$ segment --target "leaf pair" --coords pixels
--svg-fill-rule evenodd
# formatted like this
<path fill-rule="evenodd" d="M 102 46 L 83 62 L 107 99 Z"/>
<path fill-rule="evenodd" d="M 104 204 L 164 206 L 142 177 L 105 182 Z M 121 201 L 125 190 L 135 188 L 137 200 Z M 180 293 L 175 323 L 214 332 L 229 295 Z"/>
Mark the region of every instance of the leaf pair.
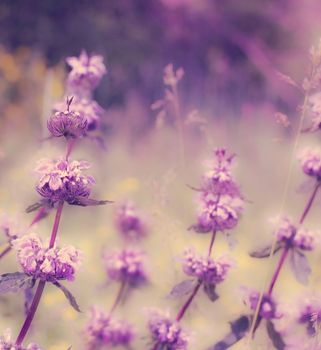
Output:
<path fill-rule="evenodd" d="M 249 330 L 252 322 L 252 317 L 248 315 L 241 315 L 239 318 L 231 322 L 230 323 L 231 332 L 226 335 L 222 340 L 217 343 L 212 347 L 208 348 L 208 350 L 227 350 L 235 344 L 244 337 Z M 274 345 L 275 349 L 280 350 L 284 350 L 286 346 L 279 332 L 277 332 L 272 321 L 267 319 L 267 332 L 269 337 Z"/>
<path fill-rule="evenodd" d="M 199 283 L 200 282 L 194 279 L 189 279 L 181 282 L 175 285 L 172 289 L 168 296 L 168 297 L 173 299 L 177 299 L 192 293 Z M 217 285 L 208 283 L 201 282 L 203 285 L 203 289 L 205 293 L 212 302 L 216 301 L 219 297 L 215 290 Z"/>
<path fill-rule="evenodd" d="M 310 269 L 309 263 L 304 253 L 302 253 L 298 248 L 291 247 L 290 250 L 290 266 L 298 282 L 304 285 L 308 284 L 308 279 L 311 272 L 311 267 Z M 271 246 L 267 246 L 261 250 L 252 252 L 250 254 L 251 257 L 258 258 L 265 258 L 270 256 Z M 278 242 L 273 252 L 273 254 L 280 250 L 284 246 L 282 242 Z"/>
<path fill-rule="evenodd" d="M 270 256 L 272 248 L 272 245 L 270 245 L 260 250 L 249 253 L 250 256 L 256 258 L 266 258 Z M 273 255 L 280 250 L 283 246 L 282 242 L 277 242 L 277 243 L 272 254 Z"/>
<path fill-rule="evenodd" d="M 12 273 L 7 273 L 0 276 L 0 293 L 7 293 L 11 292 L 15 293 L 21 291 L 25 291 L 30 290 L 34 287 L 36 280 L 34 277 L 22 272 L 16 272 Z M 69 290 L 57 281 L 53 281 L 52 284 L 54 285 L 62 291 L 72 307 L 77 311 L 81 313 L 81 311 L 75 298 Z M 25 308 L 29 308 L 29 303 L 28 301 Z"/>

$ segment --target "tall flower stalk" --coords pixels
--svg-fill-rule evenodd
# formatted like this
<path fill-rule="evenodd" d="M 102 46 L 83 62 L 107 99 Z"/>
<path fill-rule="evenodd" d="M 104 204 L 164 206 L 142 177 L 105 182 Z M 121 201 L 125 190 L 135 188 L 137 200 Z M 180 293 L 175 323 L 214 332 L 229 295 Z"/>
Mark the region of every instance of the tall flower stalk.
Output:
<path fill-rule="evenodd" d="M 312 48 L 310 52 L 311 65 L 308 77 L 304 79 L 302 86 L 304 93 L 303 103 L 297 131 L 294 142 L 288 171 L 283 195 L 282 204 L 280 212 L 283 213 L 288 191 L 290 180 L 292 175 L 293 159 L 297 151 L 299 142 L 300 134 L 303 131 L 314 131 L 318 130 L 320 123 L 320 114 L 313 111 L 313 102 L 311 110 L 311 94 L 320 86 L 319 78 L 321 66 L 321 41 L 318 46 Z M 285 248 L 281 256 L 268 288 L 269 293 L 272 293 L 275 284 L 279 274 L 288 254 L 289 249 Z M 249 342 L 253 338 L 255 330 L 257 327 L 257 321 L 260 307 L 264 292 L 265 285 L 260 294 L 260 298 L 256 309 L 254 315 L 249 334 Z M 314 189 L 300 218 L 299 223 L 302 224 L 311 207 L 319 187 L 318 183 L 314 188 Z M 310 127 L 303 129 L 308 112 L 315 114 Z M 269 255 L 269 259 L 271 259 L 274 253 L 275 248 L 278 240 L 274 239 Z M 294 86 L 299 87 L 291 78 L 286 77 L 285 81 Z"/>
<path fill-rule="evenodd" d="M 234 156 L 230 154 L 224 149 L 218 149 L 214 151 L 213 159 L 209 162 L 209 169 L 203 178 L 200 188 L 196 189 L 199 194 L 199 211 L 197 221 L 191 228 L 199 234 L 211 233 L 211 237 L 208 249 L 206 255 L 201 255 L 195 252 L 194 248 L 186 248 L 183 260 L 183 271 L 190 278 L 181 282 L 174 287 L 170 293 L 170 298 L 183 298 L 187 296 L 186 300 L 179 310 L 174 321 L 170 321 L 169 316 L 165 316 L 158 312 L 156 317 L 153 313 L 149 325 L 149 329 L 152 335 L 153 344 L 152 349 L 157 350 L 167 348 L 175 350 L 182 349 L 187 349 L 188 343 L 188 338 L 179 324 L 192 304 L 199 292 L 201 288 L 212 302 L 216 301 L 219 297 L 216 291 L 217 285 L 225 280 L 229 270 L 233 263 L 230 258 L 224 256 L 214 259 L 211 257 L 213 248 L 217 233 L 235 228 L 238 222 L 243 209 L 243 199 L 238 186 L 234 180 L 232 174 L 232 167 Z M 167 331 L 161 331 L 160 327 L 165 327 Z M 176 331 L 175 336 L 172 336 L 174 328 Z"/>
<path fill-rule="evenodd" d="M 86 342 L 86 350 L 94 350 L 106 347 L 117 347 L 121 346 L 131 350 L 131 345 L 135 337 L 135 332 L 134 327 L 125 320 L 119 319 L 114 315 L 119 306 L 127 300 L 129 294 L 132 290 L 140 287 L 148 282 L 148 276 L 145 270 L 145 253 L 139 248 L 132 245 L 145 237 L 148 231 L 147 226 L 142 216 L 137 211 L 135 206 L 130 202 L 125 202 L 117 208 L 115 219 L 115 224 L 119 234 L 124 242 L 124 248 L 110 251 L 108 250 L 104 252 L 103 261 L 108 278 L 110 282 L 118 283 L 119 287 L 111 306 L 107 313 L 96 307 L 92 307 L 90 317 L 85 328 Z"/>
<path fill-rule="evenodd" d="M 174 116 L 174 118 L 178 133 L 179 145 L 179 152 L 181 164 L 184 168 L 185 164 L 185 142 L 184 119 L 182 114 L 182 110 L 177 86 L 179 82 L 184 76 L 184 71 L 181 67 L 176 70 L 175 71 L 172 62 L 164 68 L 163 82 L 166 87 L 165 91 L 165 95 L 163 99 L 155 101 L 151 106 L 152 110 L 158 110 L 157 119 L 157 124 L 162 124 L 165 118 L 166 114 L 170 114 Z"/>
<path fill-rule="evenodd" d="M 68 80 L 68 89 L 74 91 L 75 95 L 67 100 L 67 105 L 65 109 L 56 111 L 48 120 L 48 129 L 53 137 L 66 137 L 66 154 L 59 159 L 46 159 L 40 161 L 36 170 L 39 174 L 39 181 L 36 186 L 36 190 L 42 198 L 39 202 L 29 207 L 28 211 L 39 209 L 31 225 L 38 221 L 48 209 L 56 208 L 56 213 L 47 248 L 38 235 L 30 234 L 15 238 L 12 242 L 12 246 L 17 252 L 18 260 L 24 272 L 9 273 L 1 276 L 0 283 L 0 292 L 25 290 L 32 289 L 38 280 L 35 293 L 27 311 L 27 315 L 15 342 L 10 348 L 19 350 L 23 350 L 22 345 L 31 326 L 42 297 L 46 284 L 51 283 L 62 291 L 74 309 L 80 310 L 75 298 L 66 287 L 61 284 L 60 280 L 73 280 L 76 271 L 81 262 L 81 253 L 72 246 L 57 247 L 56 242 L 64 204 L 83 206 L 105 204 L 109 201 L 90 199 L 91 190 L 94 183 L 94 178 L 82 173 L 90 167 L 88 162 L 71 160 L 70 156 L 76 140 L 86 135 L 89 130 L 90 121 L 84 111 L 72 110 L 71 105 L 75 96 L 91 96 L 92 90 L 98 83 L 105 72 L 101 56 L 89 56 L 83 52 L 78 59 L 74 57 L 67 60 L 72 67 Z"/>

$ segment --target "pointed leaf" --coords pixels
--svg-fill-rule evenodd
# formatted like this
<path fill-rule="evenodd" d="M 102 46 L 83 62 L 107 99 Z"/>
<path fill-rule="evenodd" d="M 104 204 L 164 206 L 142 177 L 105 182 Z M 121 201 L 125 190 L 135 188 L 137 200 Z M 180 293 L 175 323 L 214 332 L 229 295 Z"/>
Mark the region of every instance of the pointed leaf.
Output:
<path fill-rule="evenodd" d="M 34 286 L 35 281 L 33 277 L 21 272 L 16 272 L 14 273 L 10 273 L 4 274 L 0 276 L 0 293 L 16 292 L 30 288 Z"/>
<path fill-rule="evenodd" d="M 29 311 L 34 295 L 33 288 L 28 288 L 24 290 L 24 307 L 25 315 L 28 315 Z"/>
<path fill-rule="evenodd" d="M 277 350 L 284 350 L 285 348 L 285 344 L 282 338 L 280 333 L 276 331 L 276 330 L 273 323 L 269 320 L 267 320 L 267 332 L 274 346 Z"/>
<path fill-rule="evenodd" d="M 216 285 L 214 284 L 204 283 L 204 284 L 203 288 L 205 293 L 212 302 L 216 301 L 219 297 L 215 290 L 216 289 Z"/>
<path fill-rule="evenodd" d="M 192 291 L 195 287 L 196 283 L 196 280 L 194 280 L 188 279 L 190 280 L 185 280 L 175 285 L 172 289 L 168 296 L 170 298 L 177 299 L 175 298 L 180 298 L 192 292 Z"/>
<path fill-rule="evenodd" d="M 308 284 L 308 279 L 311 272 L 311 267 L 310 269 L 309 263 L 305 255 L 301 252 L 295 249 L 291 251 L 290 261 L 290 265 L 293 272 L 298 282 L 299 282 L 304 285 Z"/>
<path fill-rule="evenodd" d="M 109 204 L 109 203 L 113 203 L 113 201 L 105 200 L 97 200 L 89 198 L 77 198 L 74 202 L 68 203 L 71 205 L 75 205 L 87 207 L 85 206 L 93 206 Z"/>
<path fill-rule="evenodd" d="M 266 258 L 270 256 L 272 246 L 270 245 L 260 250 L 249 253 L 250 256 L 256 258 Z M 273 254 L 273 255 L 282 248 L 282 243 L 280 242 L 278 242 L 275 247 Z"/>
<path fill-rule="evenodd" d="M 228 334 L 220 341 L 213 346 L 208 349 L 209 350 L 225 350 L 231 347 L 245 336 L 250 327 L 251 322 L 251 318 L 247 315 L 243 315 L 234 321 L 230 322 L 231 332 Z"/>
<path fill-rule="evenodd" d="M 62 291 L 72 307 L 78 312 L 82 312 L 81 311 L 77 302 L 75 298 L 69 290 L 64 286 L 57 281 L 56 281 L 52 283 Z"/>
<path fill-rule="evenodd" d="M 30 213 L 37 210 L 43 206 L 43 203 L 42 202 L 38 202 L 36 203 L 35 203 L 31 205 L 30 205 L 25 209 L 26 213 Z"/>

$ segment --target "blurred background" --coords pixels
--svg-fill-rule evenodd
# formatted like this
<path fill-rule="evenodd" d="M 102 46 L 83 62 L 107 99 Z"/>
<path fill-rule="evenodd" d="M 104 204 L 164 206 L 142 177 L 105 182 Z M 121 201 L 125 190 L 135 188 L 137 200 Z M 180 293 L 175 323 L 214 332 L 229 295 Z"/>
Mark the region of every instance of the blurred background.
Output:
<path fill-rule="evenodd" d="M 103 118 L 103 135 L 107 144 L 107 152 L 86 140 L 76 148 L 75 157 L 91 160 L 96 181 L 95 197 L 113 199 L 116 203 L 126 199 L 133 199 L 150 220 L 150 235 L 144 244 L 149 257 L 151 284 L 143 290 L 134 292 L 132 300 L 119 312 L 136 324 L 139 334 L 135 349 L 143 350 L 148 339 L 145 324 L 147 307 L 159 306 L 175 313 L 181 303 L 165 298 L 172 286 L 182 279 L 179 257 L 186 246 L 192 244 L 204 250 L 208 244 L 209 236 L 192 234 L 186 230 L 195 220 L 195 195 L 185 184 L 197 185 L 204 169 L 202 163 L 213 147 L 226 146 L 238 155 L 236 175 L 249 202 L 242 221 L 235 233 L 239 243 L 232 254 L 238 265 L 220 291 L 221 301 L 212 305 L 202 296 L 193 308 L 192 316 L 185 318 L 184 325 L 193 331 L 192 350 L 202 350 L 224 335 L 228 328 L 227 322 L 245 310 L 238 289 L 241 284 L 261 288 L 266 266 L 265 261 L 254 261 L 246 254 L 257 246 L 258 239 L 268 243 L 271 238 L 270 217 L 277 214 L 297 122 L 298 106 L 303 99 L 300 92 L 279 78 L 278 71 L 288 75 L 300 84 L 308 70 L 310 46 L 318 42 L 321 32 L 321 2 L 317 0 L 249 0 L 245 1 L 185 0 L 121 0 L 113 1 L 91 0 L 65 1 L 1 0 L 0 9 L 0 212 L 15 216 L 26 226 L 31 219 L 24 212 L 25 208 L 36 201 L 34 165 L 39 158 L 59 154 L 65 145 L 57 141 L 40 142 L 47 135 L 46 122 L 53 104 L 63 96 L 67 69 L 65 62 L 66 57 L 79 54 L 82 49 L 104 56 L 108 72 L 95 92 L 95 98 L 106 111 Z M 106 278 L 101 259 L 102 248 L 121 246 L 114 224 L 114 207 L 82 209 L 69 206 L 63 214 L 60 241 L 76 245 L 85 252 L 84 268 L 70 287 L 85 312 L 93 304 L 108 308 L 116 292 L 116 286 L 105 287 Z M 83 349 L 83 340 L 79 335 L 86 319 L 86 313 L 78 315 L 70 309 L 60 292 L 49 286 L 30 338 L 49 350 Z M 186 127 L 186 162 L 184 170 L 180 169 L 176 130 L 170 117 L 164 125 L 158 126 L 156 114 L 149 106 L 164 96 L 163 69 L 169 62 L 184 69 L 185 75 L 179 84 L 179 94 L 184 120 L 196 111 L 199 118 Z M 300 287 L 290 273 L 283 273 L 278 292 L 288 300 L 320 287 L 320 254 L 311 257 L 313 275 L 309 287 Z M 15 335 L 23 319 L 22 301 L 12 295 L 1 297 L 0 330 L 10 327 Z M 309 193 L 297 190 L 304 179 L 296 164 L 287 207 L 290 215 L 297 218 Z M 16 259 L 13 253 L 0 263 L 0 272 L 17 271 Z M 259 334 L 253 349 L 271 349 L 265 334 Z M 51 218 L 39 224 L 37 230 L 45 238 L 51 230 Z M 228 250 L 228 243 L 220 237 L 216 249 L 219 254 Z M 303 143 L 319 145 L 319 137 L 304 136 Z M 308 223 L 315 228 L 318 224 L 318 212 L 314 211 Z M 276 112 L 282 112 L 285 118 L 275 118 Z"/>

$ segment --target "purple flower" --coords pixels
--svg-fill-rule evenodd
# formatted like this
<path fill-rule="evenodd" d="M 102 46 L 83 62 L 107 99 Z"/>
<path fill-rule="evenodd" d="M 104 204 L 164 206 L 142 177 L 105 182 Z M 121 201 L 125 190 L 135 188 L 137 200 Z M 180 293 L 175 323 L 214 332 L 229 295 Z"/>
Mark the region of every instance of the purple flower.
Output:
<path fill-rule="evenodd" d="M 305 300 L 303 305 L 300 310 L 298 319 L 299 323 L 305 326 L 307 331 L 308 336 L 315 336 L 319 330 L 320 329 L 321 319 L 321 301 L 320 296 L 319 298 L 311 299 L 307 299 Z"/>
<path fill-rule="evenodd" d="M 207 284 L 217 284 L 224 281 L 229 270 L 232 265 L 232 261 L 224 256 L 221 257 L 215 260 L 212 259 L 206 255 L 197 255 L 193 249 L 187 249 L 184 254 L 183 267 L 183 271 L 189 276 L 195 277 L 200 280 Z"/>
<path fill-rule="evenodd" d="M 198 222 L 192 226 L 196 232 L 203 233 L 214 231 L 222 231 L 234 228 L 238 222 L 243 209 L 244 201 L 237 185 L 233 179 L 231 171 L 234 155 L 229 154 L 225 149 L 218 149 L 214 151 L 214 159 L 209 162 L 209 170 L 203 177 L 203 182 L 200 190 L 199 205 Z"/>
<path fill-rule="evenodd" d="M 120 206 L 117 210 L 116 214 L 115 221 L 117 228 L 122 235 L 127 239 L 136 239 L 144 237 L 146 234 L 146 226 L 133 204 L 128 201 Z"/>
<path fill-rule="evenodd" d="M 33 343 L 30 344 L 26 347 L 25 347 L 21 345 L 19 346 L 15 345 L 15 343 L 11 338 L 11 332 L 8 328 L 6 331 L 5 329 L 4 335 L 0 337 L 0 350 L 41 350 L 41 348 L 35 344 Z"/>
<path fill-rule="evenodd" d="M 265 294 L 264 294 L 262 299 L 261 306 L 259 313 L 260 316 L 265 319 L 276 319 L 281 317 L 282 315 L 278 312 L 276 303 L 274 301 L 269 295 Z M 251 291 L 247 296 L 245 303 L 248 304 L 252 311 L 255 311 L 259 300 L 260 293 L 256 291 Z"/>
<path fill-rule="evenodd" d="M 98 103 L 91 99 L 86 98 L 75 95 L 71 104 L 69 108 L 70 112 L 77 113 L 81 115 L 85 119 L 86 125 L 86 131 L 91 131 L 97 129 L 100 123 L 100 119 L 104 112 L 104 110 Z M 55 111 L 59 111 L 63 109 L 65 104 L 63 101 L 55 105 Z"/>
<path fill-rule="evenodd" d="M 36 170 L 41 176 L 38 184 L 36 188 L 39 194 L 53 202 L 61 201 L 65 201 L 71 204 L 81 204 L 81 200 L 89 197 L 91 191 L 91 187 L 94 182 L 93 177 L 82 174 L 82 170 L 88 169 L 91 165 L 85 161 L 78 161 L 47 159 L 40 161 Z"/>
<path fill-rule="evenodd" d="M 103 57 L 99 55 L 93 55 L 89 56 L 83 49 L 79 57 L 68 57 L 66 60 L 71 69 L 68 76 L 68 83 L 70 87 L 75 90 L 88 91 L 92 91 L 99 83 L 101 79 L 106 73 L 106 68 L 103 62 Z"/>
<path fill-rule="evenodd" d="M 30 234 L 17 239 L 14 241 L 13 246 L 17 251 L 18 260 L 25 273 L 39 279 L 52 282 L 58 280 L 73 280 L 76 271 L 81 263 L 81 254 L 78 250 L 71 246 L 65 246 L 61 248 L 56 247 L 50 248 L 45 248 L 41 239 L 34 234 Z"/>
<path fill-rule="evenodd" d="M 295 224 L 289 219 L 289 218 L 285 217 L 281 219 L 275 232 L 277 238 L 279 242 L 283 242 L 293 247 L 300 248 L 298 249 L 309 251 L 313 250 L 319 242 L 319 233 L 301 227 L 297 228 Z"/>
<path fill-rule="evenodd" d="M 321 152 L 317 149 L 306 149 L 300 154 L 299 159 L 303 172 L 307 175 L 316 178 L 319 182 L 321 175 Z"/>
<path fill-rule="evenodd" d="M 148 327 L 152 337 L 153 346 L 150 348 L 159 350 L 163 349 L 174 350 L 186 350 L 188 347 L 188 335 L 182 329 L 179 323 L 175 321 L 172 321 L 168 315 L 163 313 L 159 311 L 152 312 L 148 323 Z"/>
<path fill-rule="evenodd" d="M 171 63 L 164 68 L 164 72 L 163 77 L 164 84 L 172 87 L 176 86 L 178 82 L 182 79 L 184 75 L 184 71 L 181 67 L 174 71 L 173 64 Z"/>
<path fill-rule="evenodd" d="M 96 350 L 107 347 L 127 346 L 133 341 L 134 337 L 134 332 L 133 328 L 130 324 L 125 321 L 115 319 L 95 307 L 90 310 L 90 318 L 88 322 L 85 330 L 87 339 L 87 350 Z"/>
<path fill-rule="evenodd" d="M 240 216 L 243 211 L 243 206 L 244 202 L 241 197 L 236 197 L 228 195 L 217 195 L 210 192 L 202 192 L 200 199 L 200 205 L 197 224 L 193 226 L 196 232 L 203 233 L 214 231 L 220 231 L 229 230 L 235 227 L 239 220 Z"/>
<path fill-rule="evenodd" d="M 144 261 L 145 255 L 142 251 L 132 248 L 125 248 L 125 249 L 104 254 L 104 261 L 106 269 L 109 279 L 113 280 L 118 282 L 127 283 L 132 286 L 137 286 L 147 281 L 146 273 L 144 267 Z"/>
<path fill-rule="evenodd" d="M 238 187 L 233 178 L 232 172 L 232 168 L 235 155 L 233 154 L 229 154 L 226 149 L 222 148 L 214 150 L 214 156 L 211 160 L 206 162 L 209 169 L 203 176 L 203 181 L 202 190 L 205 191 L 217 194 L 227 194 L 233 196 L 240 196 L 240 192 Z"/>
<path fill-rule="evenodd" d="M 58 111 L 53 114 L 49 119 L 47 123 L 48 130 L 53 136 L 58 137 L 63 136 L 67 138 L 75 138 L 80 137 L 85 135 L 87 128 L 87 121 L 85 117 L 82 113 L 67 110 L 65 111 Z"/>

